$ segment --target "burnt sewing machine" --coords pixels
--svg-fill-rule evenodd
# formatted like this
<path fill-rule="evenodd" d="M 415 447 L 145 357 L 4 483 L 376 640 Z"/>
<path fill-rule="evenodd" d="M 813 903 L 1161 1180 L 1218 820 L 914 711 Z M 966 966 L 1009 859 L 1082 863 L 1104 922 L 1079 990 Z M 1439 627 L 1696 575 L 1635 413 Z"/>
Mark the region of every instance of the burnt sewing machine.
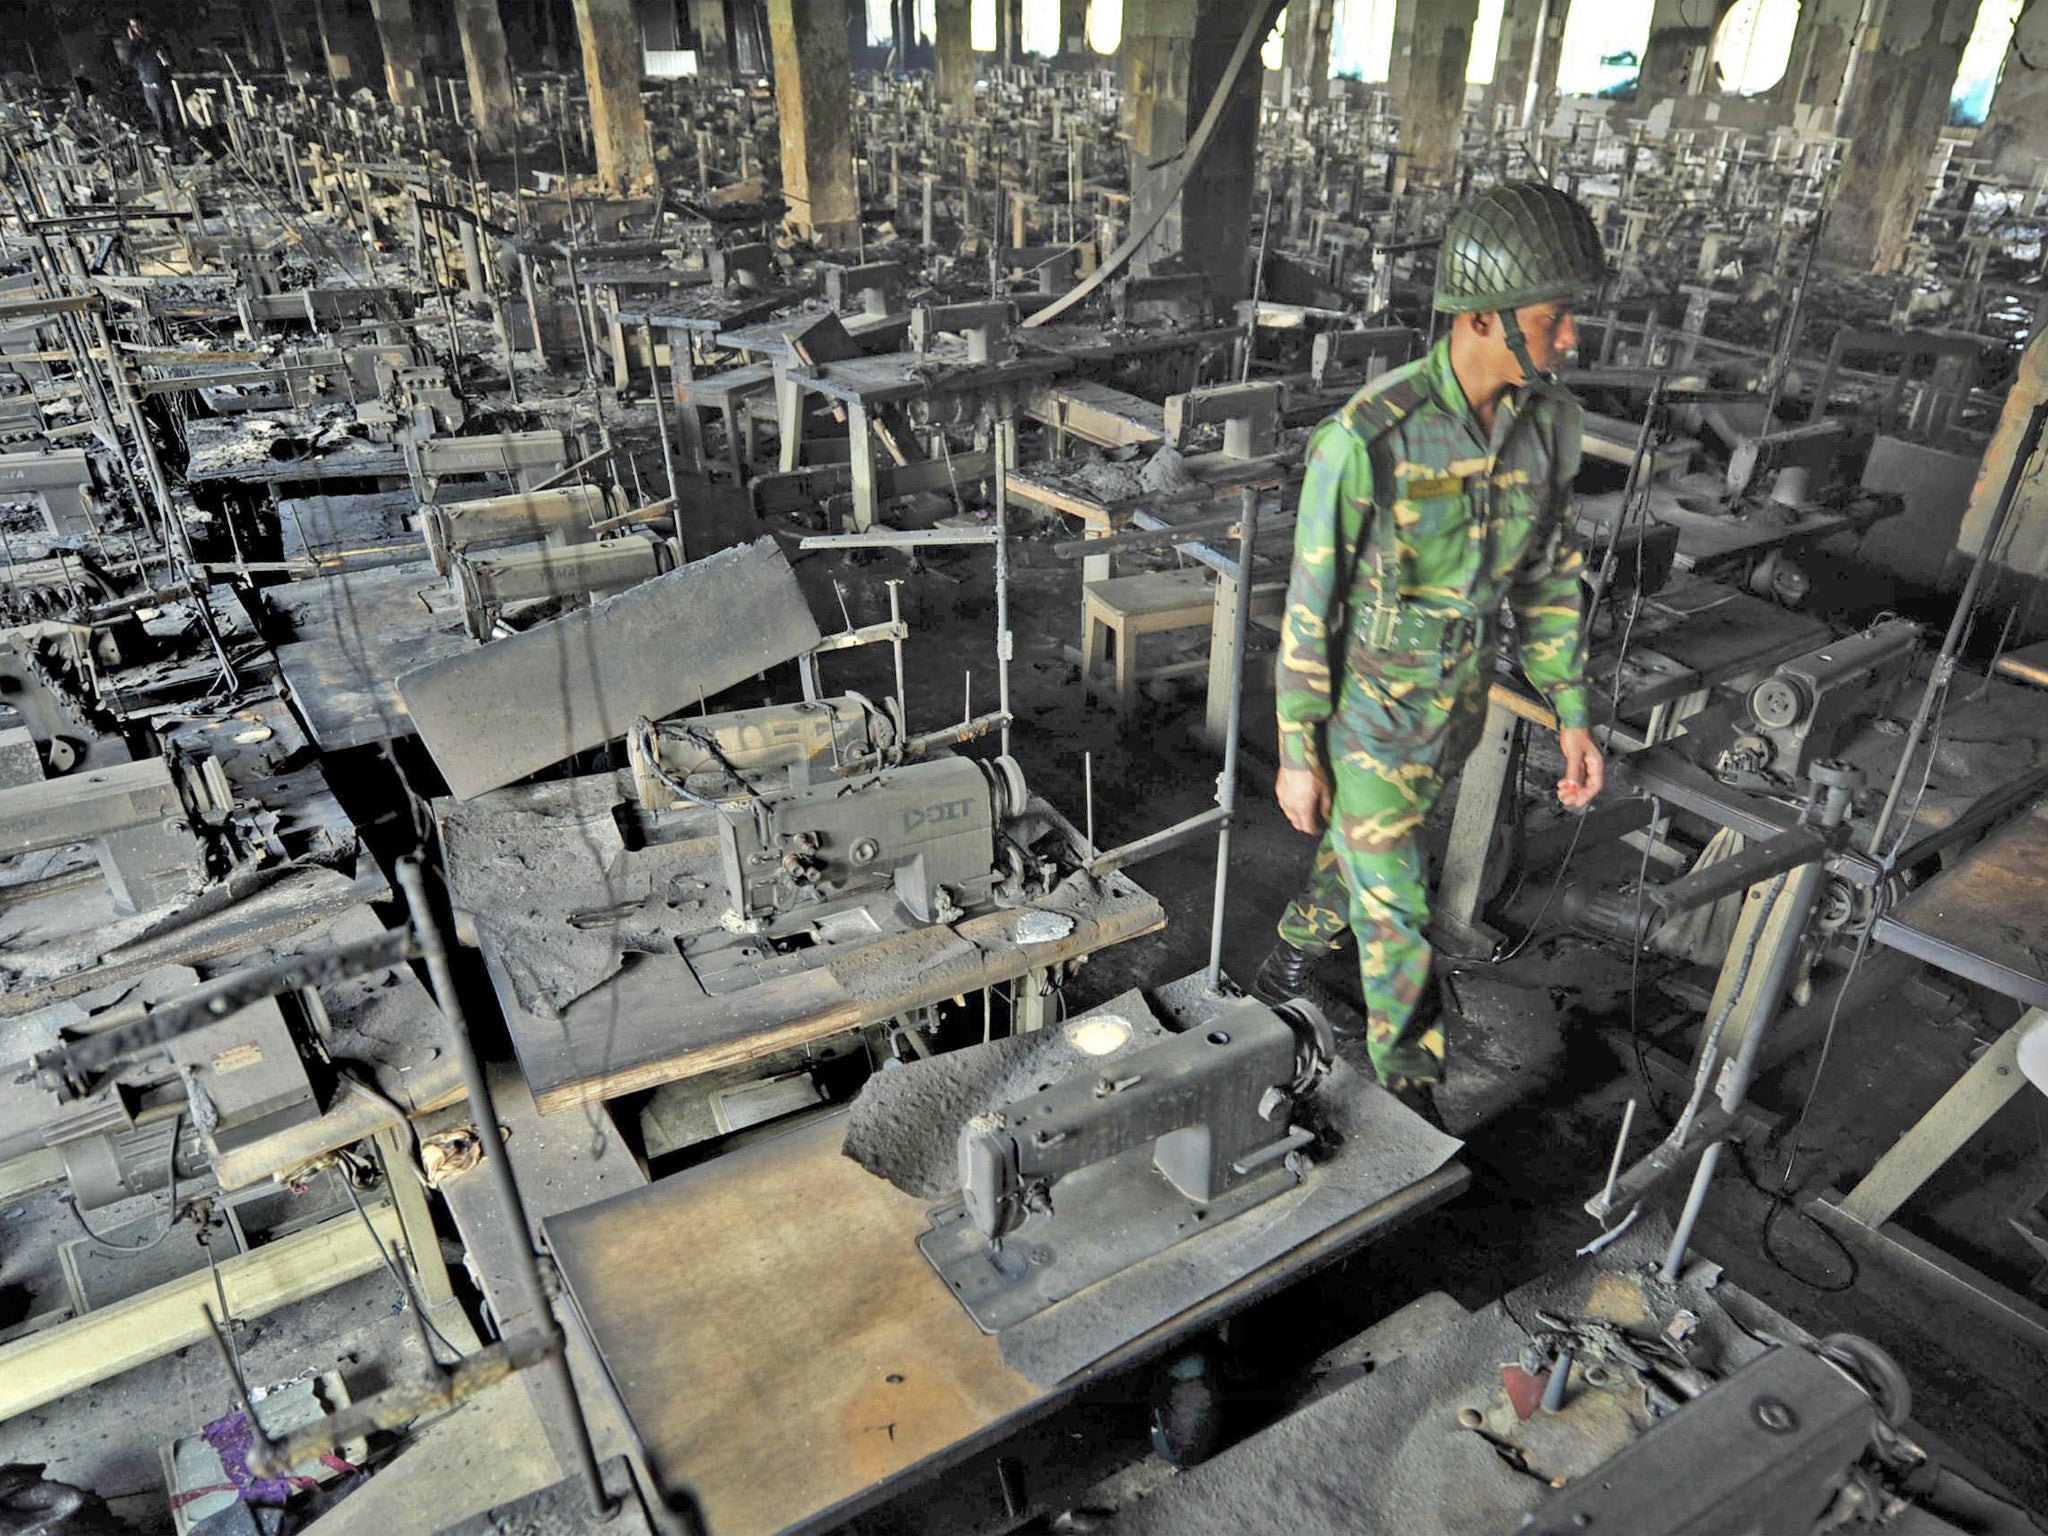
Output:
<path fill-rule="evenodd" d="M 1024 901 L 1054 886 L 1063 870 L 1048 848 L 1058 833 L 1042 808 L 1033 808 L 1015 760 L 944 757 L 867 767 L 858 764 L 852 737 L 842 737 L 837 769 L 831 755 L 808 756 L 801 733 L 747 754 L 763 767 L 778 757 L 794 772 L 788 788 L 753 789 L 713 802 L 725 904 L 719 928 L 685 941 L 682 950 L 700 984 L 712 995 L 730 993 L 816 963 L 822 952 Z M 895 753 L 893 718 L 861 700 L 829 701 L 832 720 L 801 727 L 805 733 L 862 722 L 869 746 L 885 758 Z M 707 799 L 666 769 L 656 784 L 676 799 Z M 687 768 L 690 744 L 672 739 L 653 744 L 664 759 Z M 729 723 L 698 745 L 744 736 L 746 727 Z M 723 767 L 736 778 L 753 771 L 736 759 Z"/>
<path fill-rule="evenodd" d="M 454 558 L 468 551 L 514 543 L 542 541 L 555 548 L 595 540 L 594 523 L 623 514 L 627 510 L 623 494 L 615 489 L 595 486 L 572 486 L 532 492 L 522 492 L 444 504 L 421 504 L 417 524 L 436 573 L 449 574 Z"/>
<path fill-rule="evenodd" d="M 1721 754 L 1715 770 L 1724 781 L 1750 788 L 1782 790 L 1802 783 L 1815 763 L 1830 757 L 1849 730 L 1886 706 L 1910 672 L 1921 638 L 1919 626 L 1906 619 L 1891 619 L 1783 663 L 1751 688 L 1734 723 L 1734 738 Z"/>
<path fill-rule="evenodd" d="M 1027 811 L 1028 797 L 1021 770 L 1014 760 L 949 757 L 894 766 L 858 776 L 720 804 L 719 838 L 729 906 L 724 922 L 733 931 L 774 937 L 808 925 L 831 909 L 879 891 L 889 890 L 918 923 L 949 922 L 967 909 L 1023 893 L 1033 873 L 1016 844 L 998 844 L 1001 827 Z"/>
<path fill-rule="evenodd" d="M 1227 999 L 1201 1026 L 970 1120 L 958 1136 L 961 1193 L 934 1209 L 918 1247 L 979 1326 L 991 1334 L 1299 1184 L 1314 1133 L 1295 1119 L 1296 1108 L 1316 1087 L 1334 1059 L 1334 1042 L 1326 1020 L 1309 1005 L 1295 1002 L 1276 1012 L 1249 998 Z"/>
<path fill-rule="evenodd" d="M 642 533 L 630 533 L 606 541 L 454 557 L 449 575 L 452 593 L 462 605 L 467 632 L 480 641 L 490 638 L 507 606 L 560 599 L 589 600 L 631 587 L 675 568 L 682 562 L 678 541 Z"/>
<path fill-rule="evenodd" d="M 626 738 L 636 797 L 647 811 L 667 811 L 760 786 L 762 775 L 785 771 L 786 783 L 806 786 L 824 773 L 880 764 L 881 755 L 898 749 L 904 738 L 903 722 L 893 700 L 877 705 L 856 692 L 841 696 L 656 722 L 639 718 Z"/>

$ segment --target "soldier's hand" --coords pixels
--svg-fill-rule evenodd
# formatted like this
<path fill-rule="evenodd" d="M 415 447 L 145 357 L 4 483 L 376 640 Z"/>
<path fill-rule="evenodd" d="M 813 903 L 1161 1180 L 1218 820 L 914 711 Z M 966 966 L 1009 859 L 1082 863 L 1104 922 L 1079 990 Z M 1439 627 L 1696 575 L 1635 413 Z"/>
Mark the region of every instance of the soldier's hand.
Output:
<path fill-rule="evenodd" d="M 1557 782 L 1557 792 L 1560 803 L 1571 810 L 1590 805 L 1604 785 L 1604 758 L 1590 732 L 1584 728 L 1565 728 L 1558 733 L 1565 764 L 1565 776 Z"/>
<path fill-rule="evenodd" d="M 1328 817 L 1332 801 L 1332 790 L 1328 776 L 1319 768 L 1282 768 L 1278 771 L 1275 786 L 1275 798 L 1290 824 L 1299 831 L 1312 836 L 1320 834 Z"/>

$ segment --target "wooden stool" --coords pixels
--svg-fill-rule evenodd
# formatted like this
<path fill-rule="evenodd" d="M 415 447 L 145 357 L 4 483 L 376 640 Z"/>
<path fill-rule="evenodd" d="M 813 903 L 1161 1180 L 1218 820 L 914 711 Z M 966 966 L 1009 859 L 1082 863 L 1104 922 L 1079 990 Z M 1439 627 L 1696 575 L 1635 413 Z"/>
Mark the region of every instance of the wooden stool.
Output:
<path fill-rule="evenodd" d="M 1152 668 L 1141 673 L 1137 665 L 1138 640 L 1142 635 L 1211 627 L 1214 601 L 1213 590 L 1204 570 L 1153 572 L 1084 583 L 1082 681 L 1087 693 L 1106 693 L 1118 713 L 1128 715 L 1134 708 L 1138 683 L 1153 678 L 1194 674 L 1208 669 L 1205 659 Z M 1113 666 L 1113 677 L 1106 679 L 1101 674 L 1106 660 Z M 1108 652 L 1113 637 L 1113 656 Z"/>

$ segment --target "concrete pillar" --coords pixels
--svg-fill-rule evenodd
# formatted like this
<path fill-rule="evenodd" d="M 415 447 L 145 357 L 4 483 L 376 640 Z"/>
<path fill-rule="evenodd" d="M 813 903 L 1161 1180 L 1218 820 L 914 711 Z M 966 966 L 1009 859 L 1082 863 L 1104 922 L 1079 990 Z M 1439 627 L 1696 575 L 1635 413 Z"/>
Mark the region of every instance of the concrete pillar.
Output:
<path fill-rule="evenodd" d="M 1405 94 L 1401 99 L 1401 149 L 1407 157 L 1402 170 L 1407 185 L 1453 186 L 1472 37 L 1479 0 L 1416 0 L 1414 41 Z"/>
<path fill-rule="evenodd" d="M 382 72 L 381 47 L 371 18 L 359 0 L 316 0 L 318 26 L 329 75 L 337 92 L 345 97 L 360 89 L 371 88 Z"/>
<path fill-rule="evenodd" d="M 1061 29 L 1059 60 L 1066 63 L 1078 63 L 1084 68 L 1089 67 L 1089 56 L 1086 40 L 1086 24 L 1088 0 L 1061 0 Z"/>
<path fill-rule="evenodd" d="M 1149 221 L 1173 180 L 1174 165 L 1150 166 L 1182 148 L 1218 88 L 1247 19 L 1248 6 L 1235 0 L 1125 0 L 1123 50 L 1126 125 L 1131 141 L 1132 225 Z M 1249 295 L 1251 224 L 1261 72 L 1254 54 L 1221 114 L 1211 147 L 1177 201 L 1133 263 L 1144 273 L 1178 256 L 1188 268 L 1207 273 L 1214 301 L 1223 307 Z M 1200 209 L 1199 218 L 1184 217 L 1186 208 Z"/>
<path fill-rule="evenodd" d="M 426 96 L 420 72 L 421 50 L 411 0 L 369 0 L 383 56 L 386 90 L 391 104 L 406 112 L 425 105 Z"/>
<path fill-rule="evenodd" d="M 1784 81 L 1779 86 L 1776 117 L 1781 122 L 1822 132 L 1835 132 L 1836 115 L 1841 105 L 1857 31 L 1868 0 L 1807 0 L 1801 12 Z"/>
<path fill-rule="evenodd" d="M 769 0 L 769 22 L 774 71 L 787 228 L 827 248 L 853 248 L 859 240 L 859 206 L 851 144 L 851 73 L 847 19 L 844 7 L 807 0 Z"/>
<path fill-rule="evenodd" d="M 1879 25 L 1866 32 L 1857 66 L 1857 125 L 1844 156 L 1818 260 L 1844 270 L 1892 272 L 1903 266 L 1912 227 L 1927 194 L 1930 158 L 1947 115 L 1949 96 L 1978 11 L 1978 0 L 1917 0 L 1890 6 Z"/>
<path fill-rule="evenodd" d="M 724 0 L 688 0 L 690 24 L 697 41 L 697 64 L 699 75 L 722 79 L 730 75 L 730 46 Z"/>
<path fill-rule="evenodd" d="M 318 39 L 317 18 L 305 7 L 287 0 L 270 0 L 269 9 L 286 75 L 293 78 L 304 77 L 324 66 Z"/>
<path fill-rule="evenodd" d="M 1562 0 L 1505 0 L 1493 81 L 1487 92 L 1488 107 L 1505 105 L 1513 108 L 1519 123 L 1528 95 L 1533 72 L 1542 54 L 1555 48 L 1548 29 L 1550 12 L 1561 7 Z"/>
<path fill-rule="evenodd" d="M 509 66 L 507 42 L 498 0 L 454 0 L 468 86 L 471 113 L 483 145 L 496 153 L 512 143 L 516 132 L 516 100 Z"/>
<path fill-rule="evenodd" d="M 1550 0 L 1543 22 L 1541 44 L 1533 67 L 1534 84 L 1524 103 L 1530 108 L 1524 125 L 1533 128 L 1548 120 L 1556 96 L 1563 36 L 1574 0 Z"/>
<path fill-rule="evenodd" d="M 1392 33 L 1389 72 L 1387 86 L 1389 102 L 1397 108 L 1406 98 L 1416 35 L 1418 0 L 1397 0 Z"/>
<path fill-rule="evenodd" d="M 1289 0 L 1283 51 L 1283 67 L 1289 92 L 1308 91 L 1311 100 L 1319 102 L 1327 98 L 1332 31 L 1336 0 Z"/>
<path fill-rule="evenodd" d="M 590 107 L 598 180 L 621 194 L 650 190 L 654 177 L 640 90 L 643 50 L 636 0 L 574 0 L 574 13 L 581 42 L 583 70 Z"/>
<path fill-rule="evenodd" d="M 2035 4 L 2021 9 L 1986 120 L 1975 141 L 1974 156 L 1990 160 L 1997 173 L 2028 181 L 2048 148 L 2048 74 L 2041 70 L 2040 61 L 2048 57 L 2048 8 Z"/>
<path fill-rule="evenodd" d="M 1643 117 L 1659 102 L 1691 93 L 1694 54 L 1710 49 L 1720 18 L 1735 0 L 1655 0 L 1648 39 L 1644 48 L 1637 95 L 1628 115 Z"/>
<path fill-rule="evenodd" d="M 971 0 L 935 0 L 935 43 L 937 96 L 941 107 L 953 109 L 961 115 L 972 114 L 977 66 L 971 38 Z"/>

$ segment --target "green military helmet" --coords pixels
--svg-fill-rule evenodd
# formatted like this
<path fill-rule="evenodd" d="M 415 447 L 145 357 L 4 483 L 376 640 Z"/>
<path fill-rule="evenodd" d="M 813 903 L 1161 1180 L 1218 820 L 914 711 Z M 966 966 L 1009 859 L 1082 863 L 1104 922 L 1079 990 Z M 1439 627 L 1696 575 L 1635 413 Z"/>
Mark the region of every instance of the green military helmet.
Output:
<path fill-rule="evenodd" d="M 1434 308 L 1447 314 L 1514 310 L 1523 306 L 1579 296 L 1599 286 L 1606 262 L 1601 239 L 1590 215 L 1576 199 L 1546 184 L 1532 181 L 1499 185 L 1469 200 L 1450 216 L 1439 256 Z"/>

